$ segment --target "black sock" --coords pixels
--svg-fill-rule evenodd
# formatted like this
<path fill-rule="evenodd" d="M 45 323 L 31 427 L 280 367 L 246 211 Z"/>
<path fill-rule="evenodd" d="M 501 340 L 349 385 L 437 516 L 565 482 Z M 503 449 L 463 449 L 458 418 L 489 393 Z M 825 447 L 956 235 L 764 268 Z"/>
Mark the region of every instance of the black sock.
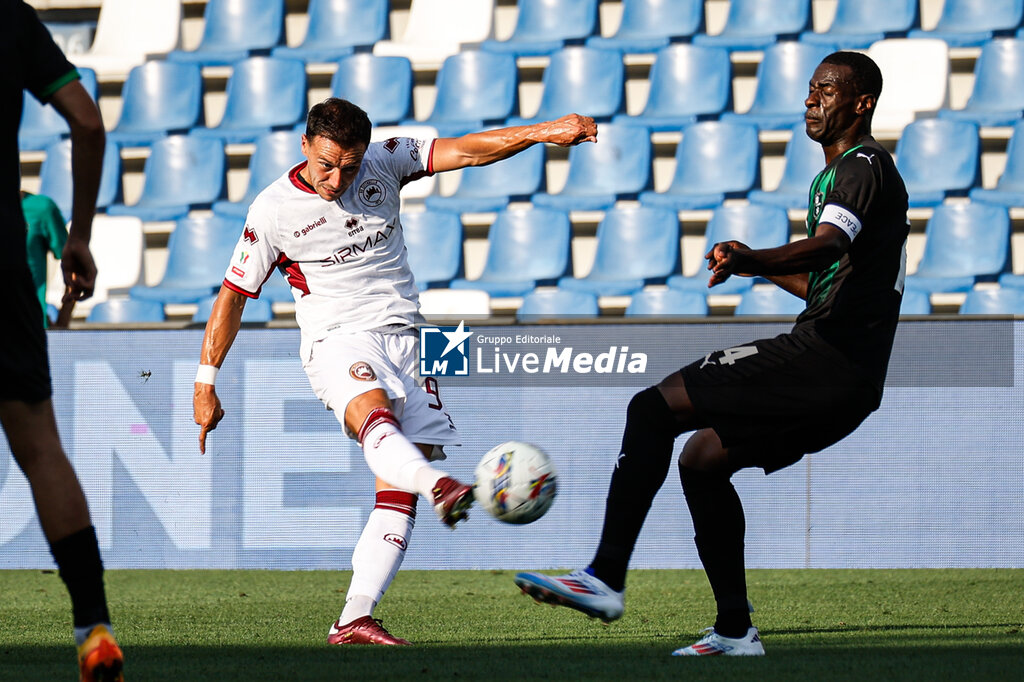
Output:
<path fill-rule="evenodd" d="M 623 589 L 629 560 L 644 521 L 654 497 L 665 480 L 670 465 L 675 438 L 678 434 L 672 412 L 658 389 L 653 387 L 636 394 L 627 407 L 627 419 L 619 456 L 611 482 L 600 543 L 590 567 L 595 575 L 613 589 L 619 591 Z"/>
<path fill-rule="evenodd" d="M 72 603 L 74 627 L 81 627 L 100 622 L 109 623 L 110 619 L 107 607 L 103 582 L 103 568 L 94 527 L 90 526 L 51 543 L 51 551 L 58 566 L 60 576 L 67 587 Z"/>
<path fill-rule="evenodd" d="M 695 530 L 695 543 L 717 603 L 717 617 L 714 628 L 717 633 L 725 637 L 738 638 L 744 636 L 751 625 L 746 589 L 744 566 L 744 544 L 745 522 L 741 502 L 727 474 L 700 471 L 680 465 L 680 478 Z"/>

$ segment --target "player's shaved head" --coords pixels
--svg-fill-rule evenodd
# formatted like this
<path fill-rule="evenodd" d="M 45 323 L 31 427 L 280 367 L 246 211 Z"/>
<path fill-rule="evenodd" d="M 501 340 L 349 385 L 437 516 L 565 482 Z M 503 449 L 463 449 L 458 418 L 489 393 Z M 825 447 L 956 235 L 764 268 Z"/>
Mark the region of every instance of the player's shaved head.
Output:
<path fill-rule="evenodd" d="M 849 51 L 839 51 L 826 56 L 821 63 L 848 67 L 851 75 L 851 82 L 855 89 L 855 94 L 860 95 L 866 94 L 873 95 L 877 99 L 881 92 L 882 86 L 882 75 L 878 66 L 870 57 L 862 53 Z"/>
<path fill-rule="evenodd" d="M 338 98 L 329 98 L 311 107 L 308 115 L 305 136 L 311 140 L 318 136 L 325 137 L 344 149 L 350 149 L 356 147 L 365 147 L 369 145 L 371 132 L 371 123 L 366 113 L 356 105 L 346 100 Z"/>

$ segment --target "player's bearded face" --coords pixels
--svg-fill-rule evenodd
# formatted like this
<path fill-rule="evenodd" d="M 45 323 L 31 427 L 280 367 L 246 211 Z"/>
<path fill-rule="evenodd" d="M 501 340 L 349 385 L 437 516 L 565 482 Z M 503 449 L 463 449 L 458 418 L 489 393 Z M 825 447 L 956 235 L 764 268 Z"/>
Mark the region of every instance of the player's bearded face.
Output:
<path fill-rule="evenodd" d="M 350 148 L 343 148 L 330 139 L 320 136 L 309 139 L 303 134 L 302 143 L 302 150 L 308 161 L 306 168 L 300 172 L 321 198 L 327 201 L 334 201 L 344 193 L 357 177 L 366 148 L 365 144 Z"/>
<path fill-rule="evenodd" d="M 805 129 L 808 136 L 813 140 L 827 146 L 837 141 L 855 124 L 857 119 L 856 111 L 857 98 L 849 67 L 831 64 L 819 64 L 810 81 L 809 93 L 805 101 Z"/>

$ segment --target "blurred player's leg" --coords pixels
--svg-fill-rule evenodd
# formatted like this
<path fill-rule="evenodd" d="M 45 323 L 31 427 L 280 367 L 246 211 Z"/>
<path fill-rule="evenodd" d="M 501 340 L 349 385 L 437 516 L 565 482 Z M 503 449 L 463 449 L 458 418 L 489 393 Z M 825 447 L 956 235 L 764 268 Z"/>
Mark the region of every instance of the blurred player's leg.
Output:
<path fill-rule="evenodd" d="M 379 479 L 376 502 L 352 555 L 353 576 L 346 598 L 346 606 L 330 630 L 327 642 L 337 644 L 409 644 L 405 640 L 386 635 L 382 628 L 354 627 L 356 623 L 372 617 L 374 608 L 378 604 L 401 566 L 414 527 L 417 497 L 415 493 L 392 489 Z"/>
<path fill-rule="evenodd" d="M 680 432 L 673 414 L 660 391 L 653 387 L 636 394 L 629 403 L 622 444 L 610 485 L 600 543 L 589 570 L 613 590 L 620 591 L 624 588 L 628 563 L 641 529 L 654 498 L 666 478 L 671 464 L 674 441 Z"/>
<path fill-rule="evenodd" d="M 80 663 L 83 651 L 88 654 L 105 642 L 102 655 L 97 654 L 97 673 L 110 672 L 105 676 L 94 676 L 89 660 L 82 663 L 82 680 L 115 680 L 119 678 L 123 655 L 109 631 L 109 617 L 103 583 L 103 567 L 94 530 L 91 525 L 86 501 L 76 476 L 60 444 L 51 401 L 47 399 L 40 402 L 0 401 L 0 418 L 14 457 L 30 484 L 42 528 L 71 598 L 76 642 L 80 647 Z M 104 637 L 91 638 L 98 626 L 103 626 Z M 84 648 L 88 639 L 95 643 Z"/>
<path fill-rule="evenodd" d="M 398 421 L 391 409 L 385 391 L 377 389 L 358 396 L 350 402 L 346 412 L 346 422 L 352 427 L 356 421 L 360 422 L 356 437 L 362 446 L 367 463 L 377 477 L 391 482 L 398 487 L 409 490 L 415 490 L 432 502 L 436 512 L 443 522 L 452 527 L 458 522 L 466 518 L 466 513 L 473 500 L 471 487 L 454 480 L 441 471 L 430 466 L 426 457 L 404 434 Z M 349 415 L 359 415 L 365 413 L 365 417 L 349 419 Z"/>

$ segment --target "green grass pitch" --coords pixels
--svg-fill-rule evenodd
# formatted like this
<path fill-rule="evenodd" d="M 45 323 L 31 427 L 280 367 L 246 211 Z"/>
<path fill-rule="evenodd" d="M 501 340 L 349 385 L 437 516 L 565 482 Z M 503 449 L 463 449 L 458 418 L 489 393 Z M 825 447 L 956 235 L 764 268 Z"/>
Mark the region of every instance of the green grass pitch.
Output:
<path fill-rule="evenodd" d="M 511 571 L 410 571 L 401 573 L 376 614 L 392 632 L 415 642 L 415 647 L 332 647 L 325 644 L 326 631 L 342 605 L 348 572 L 204 571 L 108 571 L 107 584 L 116 630 L 127 654 L 127 680 L 211 680 L 217 682 L 265 680 L 596 680 L 703 679 L 769 682 L 776 680 L 1023 680 L 1024 668 L 1024 570 L 749 570 L 750 594 L 768 654 L 764 659 L 684 659 L 668 656 L 675 647 L 692 642 L 713 619 L 712 598 L 702 571 L 631 571 L 625 617 L 607 627 L 567 609 L 536 605 L 513 586 Z M 0 680 L 75 680 L 68 599 L 57 574 L 37 571 L 0 571 Z"/>

